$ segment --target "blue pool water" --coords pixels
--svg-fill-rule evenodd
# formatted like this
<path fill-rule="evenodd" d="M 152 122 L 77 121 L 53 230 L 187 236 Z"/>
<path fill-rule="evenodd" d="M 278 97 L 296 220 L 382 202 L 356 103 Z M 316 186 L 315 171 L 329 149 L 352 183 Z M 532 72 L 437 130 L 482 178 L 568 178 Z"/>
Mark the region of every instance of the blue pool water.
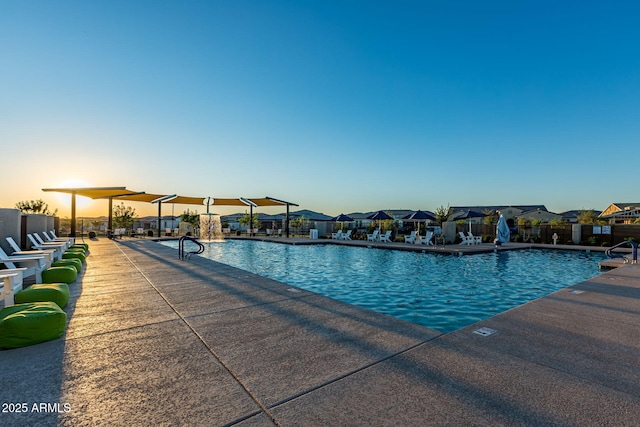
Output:
<path fill-rule="evenodd" d="M 598 262 L 605 258 L 603 254 L 571 251 L 519 250 L 457 257 L 446 255 L 331 245 L 291 245 L 256 241 L 228 240 L 224 242 L 205 243 L 206 249 L 201 256 L 323 295 L 445 332 L 450 332 L 577 283 L 598 274 Z M 162 243 L 177 248 L 177 241 Z"/>

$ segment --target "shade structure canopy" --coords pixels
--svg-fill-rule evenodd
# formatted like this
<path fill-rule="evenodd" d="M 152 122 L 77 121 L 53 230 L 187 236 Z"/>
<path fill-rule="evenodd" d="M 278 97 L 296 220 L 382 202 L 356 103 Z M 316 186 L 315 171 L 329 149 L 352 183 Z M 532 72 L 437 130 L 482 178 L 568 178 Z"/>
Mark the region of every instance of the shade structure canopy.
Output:
<path fill-rule="evenodd" d="M 71 225 L 70 233 L 71 237 L 76 237 L 76 196 L 78 195 L 94 199 L 105 198 L 110 198 L 120 196 L 130 196 L 142 194 L 143 193 L 126 189 L 126 187 L 74 187 L 72 188 L 48 188 L 42 189 L 42 191 L 49 192 L 57 192 L 66 193 L 71 195 Z M 110 208 L 109 218 L 111 221 L 111 210 Z"/>
<path fill-rule="evenodd" d="M 142 193 L 126 189 L 126 187 L 79 187 L 75 188 L 45 188 L 41 191 L 50 192 L 57 192 L 64 193 L 86 197 L 94 199 L 116 196 L 120 196 L 141 194 Z"/>
<path fill-rule="evenodd" d="M 376 220 L 389 220 L 393 219 L 393 218 L 383 211 L 378 211 L 373 214 L 367 217 L 367 219 Z"/>
<path fill-rule="evenodd" d="M 466 219 L 476 218 L 483 217 L 487 216 L 487 215 L 481 212 L 471 210 L 467 210 L 465 211 L 457 212 L 453 214 L 449 217 L 449 221 L 454 221 Z"/>
<path fill-rule="evenodd" d="M 353 218 L 345 214 L 341 213 L 341 214 L 337 216 L 330 219 L 330 221 L 341 222 L 346 222 L 353 221 Z"/>
<path fill-rule="evenodd" d="M 430 220 L 436 220 L 436 219 L 435 215 L 430 212 L 427 211 L 427 212 L 419 210 L 417 211 L 404 217 L 403 216 L 403 220 L 415 221 Z"/>
<path fill-rule="evenodd" d="M 287 224 L 286 228 L 288 237 L 288 222 L 289 206 L 298 206 L 297 204 L 273 198 L 268 196 L 261 198 L 216 198 L 180 196 L 175 194 L 158 194 L 134 191 L 123 187 L 85 187 L 63 188 L 45 188 L 41 191 L 67 193 L 72 196 L 71 207 L 71 226 L 70 235 L 75 238 L 76 234 L 75 226 L 76 218 L 76 196 L 78 195 L 94 199 L 109 199 L 109 213 L 108 228 L 112 229 L 112 203 L 113 199 L 139 202 L 158 203 L 158 230 L 160 229 L 161 207 L 162 203 L 167 203 L 197 205 L 205 204 L 206 199 L 213 200 L 213 205 L 240 206 L 287 206 Z"/>

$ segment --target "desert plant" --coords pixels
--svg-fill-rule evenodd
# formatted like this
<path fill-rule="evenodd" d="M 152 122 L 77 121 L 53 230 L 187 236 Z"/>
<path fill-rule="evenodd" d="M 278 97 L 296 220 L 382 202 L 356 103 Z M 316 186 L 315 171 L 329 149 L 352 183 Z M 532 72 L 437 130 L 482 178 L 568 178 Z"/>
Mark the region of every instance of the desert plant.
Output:
<path fill-rule="evenodd" d="M 54 215 L 57 213 L 57 209 L 52 212 L 49 209 L 48 204 L 41 199 L 37 199 L 39 200 L 34 200 L 17 202 L 15 206 L 18 209 L 23 213 L 30 214 L 37 214 Z"/>
<path fill-rule="evenodd" d="M 200 216 L 197 211 L 197 210 L 192 213 L 188 208 L 187 210 L 180 215 L 180 221 L 189 224 L 193 231 L 200 226 Z"/>
<path fill-rule="evenodd" d="M 123 202 L 119 205 L 114 206 L 113 211 L 113 223 L 115 228 L 128 228 L 132 226 L 135 220 L 135 209 L 129 206 L 125 206 Z"/>
<path fill-rule="evenodd" d="M 249 213 L 245 213 L 238 221 L 240 224 L 249 228 L 260 228 L 261 225 L 257 214 L 254 214 L 250 217 Z M 290 222 L 293 223 L 293 221 Z"/>
<path fill-rule="evenodd" d="M 436 218 L 436 222 L 441 225 L 442 223 L 446 221 L 449 215 L 450 208 L 449 203 L 446 208 L 442 205 L 434 210 L 434 214 Z"/>

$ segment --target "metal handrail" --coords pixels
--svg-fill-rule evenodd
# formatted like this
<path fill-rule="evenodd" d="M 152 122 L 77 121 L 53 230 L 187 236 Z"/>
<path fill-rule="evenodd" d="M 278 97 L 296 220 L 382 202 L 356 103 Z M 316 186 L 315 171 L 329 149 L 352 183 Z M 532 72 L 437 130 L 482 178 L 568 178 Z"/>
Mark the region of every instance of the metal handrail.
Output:
<path fill-rule="evenodd" d="M 190 259 L 191 255 L 197 255 L 203 253 L 205 249 L 205 246 L 195 238 L 190 236 L 182 236 L 179 240 L 178 254 L 178 258 L 182 260 L 186 259 Z M 190 251 L 185 253 L 184 244 L 186 240 L 194 242 L 198 245 L 198 250 L 194 251 Z"/>
<path fill-rule="evenodd" d="M 624 241 L 607 249 L 604 253 L 610 258 L 620 258 L 624 259 L 624 263 L 628 263 L 630 261 L 624 256 L 619 254 L 615 254 L 611 251 L 616 248 L 625 245 L 630 245 L 632 248 L 632 259 L 631 264 L 637 264 L 638 254 L 638 244 L 633 241 Z"/>

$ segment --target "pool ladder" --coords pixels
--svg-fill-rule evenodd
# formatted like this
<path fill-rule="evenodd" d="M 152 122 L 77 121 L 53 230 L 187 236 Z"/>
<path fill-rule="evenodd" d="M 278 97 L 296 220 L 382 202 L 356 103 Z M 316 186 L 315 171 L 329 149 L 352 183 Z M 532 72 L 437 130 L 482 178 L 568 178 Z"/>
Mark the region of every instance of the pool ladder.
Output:
<path fill-rule="evenodd" d="M 191 255 L 203 253 L 205 248 L 203 244 L 193 237 L 187 236 L 182 236 L 179 240 L 178 253 L 178 257 L 182 260 L 186 259 L 190 259 Z M 185 241 L 191 241 L 198 245 L 198 250 L 185 252 L 184 245 Z"/>
<path fill-rule="evenodd" d="M 618 247 L 625 245 L 630 245 L 632 248 L 632 255 L 631 264 L 637 264 L 638 254 L 638 246 L 636 242 L 630 241 L 624 241 L 607 249 L 605 253 L 610 258 L 622 258 L 625 264 L 629 263 L 629 259 L 622 255 L 613 253 L 612 250 Z"/>

